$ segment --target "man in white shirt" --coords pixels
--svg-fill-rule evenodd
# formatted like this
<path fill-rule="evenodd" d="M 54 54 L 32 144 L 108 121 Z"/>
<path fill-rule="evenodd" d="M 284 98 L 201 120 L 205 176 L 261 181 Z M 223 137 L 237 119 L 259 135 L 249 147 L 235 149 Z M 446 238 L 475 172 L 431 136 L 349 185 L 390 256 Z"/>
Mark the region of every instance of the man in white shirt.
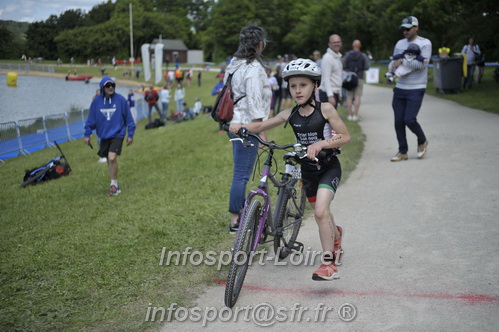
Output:
<path fill-rule="evenodd" d="M 334 34 L 329 37 L 328 49 L 322 58 L 321 64 L 322 74 L 321 84 L 319 88 L 319 98 L 321 102 L 330 102 L 336 108 L 338 104 L 342 99 L 342 73 L 343 67 L 341 59 L 343 55 L 339 52 L 342 46 L 341 36 Z"/>
<path fill-rule="evenodd" d="M 422 102 L 427 85 L 428 63 L 406 58 L 394 60 L 393 65 L 394 69 L 402 65 L 413 69 L 410 73 L 399 78 L 395 88 L 392 103 L 395 120 L 395 129 L 400 151 L 390 160 L 396 162 L 408 159 L 408 146 L 406 134 L 406 127 L 410 129 L 417 137 L 417 158 L 422 159 L 425 155 L 428 142 L 422 128 L 418 122 L 417 118 Z M 432 45 L 430 40 L 417 35 L 419 27 L 418 19 L 413 16 L 409 16 L 402 21 L 400 28 L 403 32 L 405 38 L 398 41 L 394 49 L 394 55 L 402 53 L 408 48 L 409 44 L 414 43 L 420 47 L 421 52 L 421 56 L 427 59 L 431 58 Z"/>
<path fill-rule="evenodd" d="M 468 56 L 466 57 L 467 61 L 467 76 L 464 80 L 463 84 L 463 88 L 467 88 L 471 89 L 473 78 L 474 71 L 476 66 L 475 61 L 478 56 L 480 56 L 481 52 L 479 46 L 475 44 L 474 39 L 469 37 L 469 44 L 465 45 L 460 53 L 464 53 Z"/>

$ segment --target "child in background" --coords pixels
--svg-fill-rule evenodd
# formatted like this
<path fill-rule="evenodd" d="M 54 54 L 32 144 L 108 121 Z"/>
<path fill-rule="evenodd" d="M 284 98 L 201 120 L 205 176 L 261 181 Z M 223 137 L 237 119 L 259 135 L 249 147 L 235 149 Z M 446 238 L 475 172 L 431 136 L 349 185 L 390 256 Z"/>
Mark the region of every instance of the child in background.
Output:
<path fill-rule="evenodd" d="M 385 75 L 392 83 L 396 77 L 397 78 L 408 74 L 413 71 L 411 68 L 406 66 L 402 64 L 395 69 L 393 68 L 394 60 L 402 59 L 406 59 L 408 61 L 412 61 L 416 60 L 424 63 L 428 63 L 430 59 L 427 59 L 421 56 L 421 51 L 419 45 L 415 44 L 416 43 L 411 43 L 403 53 L 394 55 L 391 62 L 389 64 L 388 69 L 389 71 Z"/>
<path fill-rule="evenodd" d="M 160 99 L 162 106 L 162 120 L 165 121 L 167 120 L 169 103 L 170 103 L 170 97 L 171 99 L 169 88 L 167 84 L 166 84 L 160 92 Z"/>
<path fill-rule="evenodd" d="M 200 114 L 203 108 L 203 106 L 201 102 L 199 97 L 197 97 L 192 111 L 195 118 L 198 114 Z"/>
<path fill-rule="evenodd" d="M 127 98 L 127 102 L 129 106 L 134 122 L 135 124 L 137 121 L 137 114 L 136 110 L 135 105 L 134 93 L 132 89 L 129 89 L 129 92 Z"/>

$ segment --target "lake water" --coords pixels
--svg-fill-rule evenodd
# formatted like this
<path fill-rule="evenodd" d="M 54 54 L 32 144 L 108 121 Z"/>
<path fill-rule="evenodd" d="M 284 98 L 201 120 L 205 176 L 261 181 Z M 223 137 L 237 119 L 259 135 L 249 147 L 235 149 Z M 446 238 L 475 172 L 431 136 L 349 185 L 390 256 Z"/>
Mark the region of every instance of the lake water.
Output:
<path fill-rule="evenodd" d="M 6 85 L 6 75 L 0 75 L 0 123 L 25 119 L 34 118 L 46 115 L 62 113 L 69 111 L 73 108 L 82 109 L 88 109 L 99 85 L 96 83 L 91 83 L 87 84 L 83 81 L 67 81 L 62 78 L 53 78 L 29 76 L 18 76 L 17 87 L 11 87 Z M 116 92 L 126 97 L 128 93 L 129 87 L 117 85 Z"/>

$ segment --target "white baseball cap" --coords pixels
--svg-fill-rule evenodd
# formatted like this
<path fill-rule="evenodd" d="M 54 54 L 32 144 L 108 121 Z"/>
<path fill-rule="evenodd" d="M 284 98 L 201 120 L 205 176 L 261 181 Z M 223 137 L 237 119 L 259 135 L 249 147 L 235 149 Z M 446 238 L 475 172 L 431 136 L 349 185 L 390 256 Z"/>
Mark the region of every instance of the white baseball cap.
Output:
<path fill-rule="evenodd" d="M 400 27 L 401 28 L 406 28 L 408 29 L 419 25 L 418 20 L 417 18 L 413 16 L 409 16 L 409 17 L 403 19 L 401 24 Z"/>

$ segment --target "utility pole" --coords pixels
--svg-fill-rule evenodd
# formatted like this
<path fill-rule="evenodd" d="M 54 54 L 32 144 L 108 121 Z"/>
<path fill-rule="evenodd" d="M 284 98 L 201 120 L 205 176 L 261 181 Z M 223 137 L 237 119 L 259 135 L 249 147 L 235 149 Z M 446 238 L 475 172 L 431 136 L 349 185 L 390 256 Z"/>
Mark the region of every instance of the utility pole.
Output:
<path fill-rule="evenodd" d="M 133 74 L 134 65 L 134 61 L 133 42 L 133 28 L 132 9 L 132 3 L 129 3 L 129 7 L 130 25 L 130 42 L 131 66 L 132 72 Z"/>

